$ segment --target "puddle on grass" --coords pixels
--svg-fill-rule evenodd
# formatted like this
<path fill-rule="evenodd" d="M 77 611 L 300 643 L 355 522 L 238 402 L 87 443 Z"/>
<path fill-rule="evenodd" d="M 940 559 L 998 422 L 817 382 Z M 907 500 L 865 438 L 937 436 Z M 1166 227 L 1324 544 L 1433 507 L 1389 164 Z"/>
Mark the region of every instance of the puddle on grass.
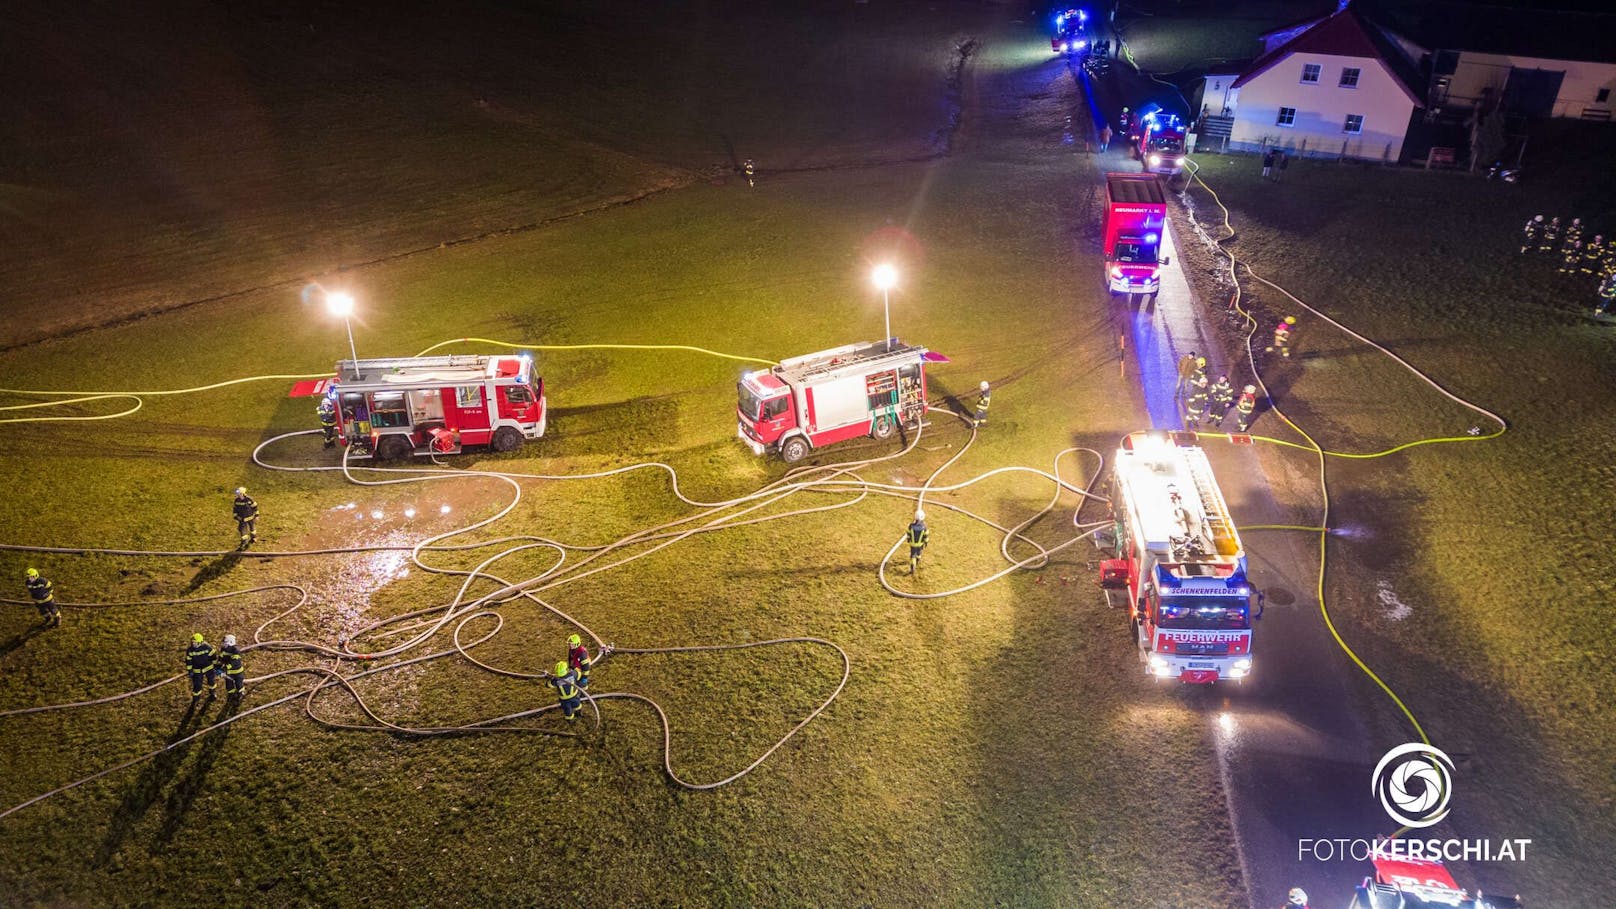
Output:
<path fill-rule="evenodd" d="M 1412 607 L 1402 601 L 1397 595 L 1389 581 L 1381 580 L 1377 582 L 1376 596 L 1386 618 L 1392 621 L 1401 621 L 1409 617 L 1412 613 Z"/>

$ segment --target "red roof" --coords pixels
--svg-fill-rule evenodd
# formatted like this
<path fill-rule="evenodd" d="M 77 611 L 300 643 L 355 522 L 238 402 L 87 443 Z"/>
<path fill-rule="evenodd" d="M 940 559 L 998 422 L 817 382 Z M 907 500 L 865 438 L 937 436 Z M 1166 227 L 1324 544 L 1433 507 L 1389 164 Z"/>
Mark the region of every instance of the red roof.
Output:
<path fill-rule="evenodd" d="M 1256 60 L 1231 86 L 1238 89 L 1294 53 L 1381 59 L 1401 89 L 1418 108 L 1424 106 L 1410 71 L 1411 66 L 1401 53 L 1381 32 L 1379 28 L 1363 19 L 1357 11 L 1349 5 Z"/>

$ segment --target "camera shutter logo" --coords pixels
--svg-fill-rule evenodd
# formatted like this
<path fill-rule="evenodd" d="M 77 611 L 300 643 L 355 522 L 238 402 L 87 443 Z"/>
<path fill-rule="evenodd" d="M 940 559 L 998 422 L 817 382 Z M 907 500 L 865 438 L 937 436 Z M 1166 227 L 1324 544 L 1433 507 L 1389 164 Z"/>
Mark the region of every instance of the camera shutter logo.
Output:
<path fill-rule="evenodd" d="M 1407 827 L 1418 828 L 1432 826 L 1448 815 L 1454 767 L 1452 760 L 1440 749 L 1419 743 L 1407 743 L 1392 749 L 1377 764 L 1372 779 L 1372 789 L 1391 818 Z"/>

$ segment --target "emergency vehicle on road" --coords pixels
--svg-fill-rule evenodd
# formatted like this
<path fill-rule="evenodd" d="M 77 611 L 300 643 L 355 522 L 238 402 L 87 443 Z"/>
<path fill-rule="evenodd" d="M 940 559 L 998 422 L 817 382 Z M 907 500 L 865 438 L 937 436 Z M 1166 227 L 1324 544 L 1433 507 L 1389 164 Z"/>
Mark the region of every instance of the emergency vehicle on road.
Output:
<path fill-rule="evenodd" d="M 1143 119 L 1143 129 L 1137 140 L 1135 151 L 1145 172 L 1170 176 L 1180 174 L 1184 168 L 1186 153 L 1186 133 L 1184 125 L 1176 116 L 1154 112 Z"/>
<path fill-rule="evenodd" d="M 458 453 L 465 446 L 487 445 L 499 452 L 517 450 L 526 440 L 542 438 L 546 428 L 547 405 L 543 380 L 533 374 L 533 363 L 529 356 L 447 356 L 338 361 L 336 379 L 297 385 L 292 395 L 324 393 L 338 406 L 338 433 L 351 458 L 374 457 L 387 461 L 417 455 Z"/>
<path fill-rule="evenodd" d="M 1076 53 L 1084 51 L 1089 45 L 1089 37 L 1087 29 L 1087 11 L 1079 9 L 1067 9 L 1055 16 L 1054 33 L 1051 38 L 1052 52 L 1057 53 Z"/>
<path fill-rule="evenodd" d="M 1107 173 L 1106 177 L 1106 204 L 1102 224 L 1105 277 L 1111 294 L 1128 293 L 1131 301 L 1136 294 L 1157 294 L 1160 288 L 1160 268 L 1170 261 L 1159 254 L 1166 218 L 1166 200 L 1160 181 L 1153 174 L 1133 173 Z"/>
<path fill-rule="evenodd" d="M 1239 537 L 1204 451 L 1193 444 L 1194 433 L 1134 432 L 1124 439 L 1113 466 L 1111 506 L 1114 525 L 1115 558 L 1100 562 L 1100 583 L 1110 601 L 1125 597 L 1142 664 L 1152 677 L 1195 683 L 1245 679 L 1252 671 L 1252 618 L 1259 598 L 1247 580 L 1246 558 Z"/>
<path fill-rule="evenodd" d="M 789 359 L 766 371 L 747 372 L 738 383 L 738 436 L 757 456 L 776 450 L 787 463 L 799 461 L 815 449 L 864 435 L 887 440 L 902 426 L 917 426 L 924 417 L 927 400 L 925 363 L 946 361 L 946 357 L 895 341 L 860 343 Z"/>
<path fill-rule="evenodd" d="M 1509 896 L 1478 892 L 1473 895 L 1458 885 L 1441 861 L 1375 854 L 1371 859 L 1376 874 L 1365 878 L 1356 890 L 1349 909 L 1521 909 L 1523 904 L 1519 896 Z"/>

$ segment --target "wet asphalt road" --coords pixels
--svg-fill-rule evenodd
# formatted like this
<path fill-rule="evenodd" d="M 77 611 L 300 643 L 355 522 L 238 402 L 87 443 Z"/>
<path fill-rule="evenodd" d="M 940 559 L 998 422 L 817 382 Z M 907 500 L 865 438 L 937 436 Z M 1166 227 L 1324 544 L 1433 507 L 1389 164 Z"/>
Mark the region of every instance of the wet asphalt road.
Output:
<path fill-rule="evenodd" d="M 1297 532 L 1251 531 L 1244 533 L 1253 581 L 1269 598 L 1255 639 L 1256 672 L 1248 682 L 1205 689 L 1185 687 L 1169 694 L 1202 713 L 1225 787 L 1230 818 L 1253 907 L 1280 907 L 1290 886 L 1303 886 L 1318 907 L 1346 906 L 1356 885 L 1371 869 L 1366 862 L 1298 860 L 1302 840 L 1376 837 L 1395 829 L 1371 794 L 1371 773 L 1380 755 L 1403 740 L 1380 740 L 1366 729 L 1367 711 L 1394 712 L 1396 708 L 1353 666 L 1323 623 L 1316 594 L 1318 537 Z M 1103 288 L 1094 293 L 1098 305 L 1110 305 L 1119 333 L 1128 337 L 1128 370 L 1139 378 L 1149 425 L 1158 428 L 1182 428 L 1181 410 L 1175 394 L 1177 357 L 1193 349 L 1209 359 L 1209 374 L 1228 373 L 1237 388 L 1251 380 L 1244 352 L 1221 338 L 1214 327 L 1225 301 L 1198 301 L 1183 273 L 1177 247 L 1200 239 L 1169 234 L 1162 290 L 1153 305 L 1131 306 L 1120 298 L 1106 301 Z M 1317 523 L 1319 504 L 1317 462 L 1309 454 L 1208 439 L 1205 444 L 1239 525 Z M 1087 111 L 1095 129 L 1107 121 L 1115 126 L 1123 104 L 1137 111 L 1152 105 L 1186 115 L 1178 91 L 1133 70 L 1124 59 L 1115 59 L 1103 74 L 1090 73 L 1074 59 L 1053 58 L 1031 77 L 1047 84 L 1053 71 L 1068 70 L 1075 111 Z M 1137 173 L 1140 166 L 1117 147 L 1115 138 L 1104 169 Z M 1252 429 L 1284 436 L 1274 417 L 1260 414 Z M 1026 40 L 1048 40 L 1029 22 Z M 1026 87 L 1007 86 L 995 93 L 1026 92 Z"/>

